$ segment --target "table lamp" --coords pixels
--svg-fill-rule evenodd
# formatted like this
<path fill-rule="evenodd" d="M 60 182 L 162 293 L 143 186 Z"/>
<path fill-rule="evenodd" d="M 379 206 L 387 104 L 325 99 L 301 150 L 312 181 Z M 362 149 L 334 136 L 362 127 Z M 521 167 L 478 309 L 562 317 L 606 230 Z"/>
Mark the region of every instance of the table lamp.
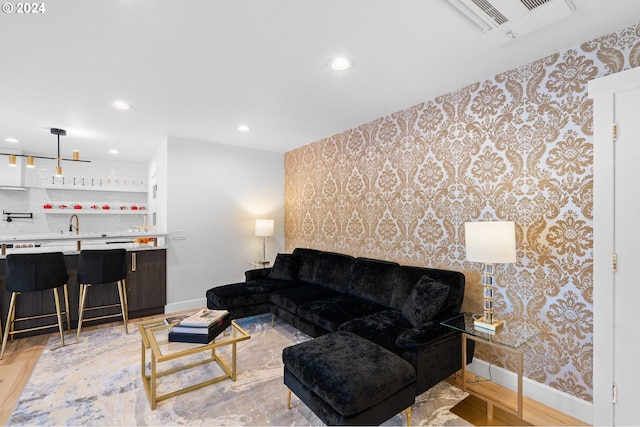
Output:
<path fill-rule="evenodd" d="M 255 226 L 255 236 L 262 237 L 263 239 L 263 256 L 262 261 L 259 262 L 263 267 L 270 263 L 266 259 L 266 238 L 273 236 L 274 232 L 274 219 L 256 219 Z"/>
<path fill-rule="evenodd" d="M 466 261 L 484 263 L 483 283 L 484 289 L 484 302 L 483 317 L 474 321 L 474 327 L 496 331 L 501 327 L 503 322 L 494 318 L 493 311 L 493 301 L 494 289 L 493 285 L 494 263 L 512 263 L 516 261 L 515 223 L 510 221 L 479 221 L 479 222 L 465 222 L 465 237 Z"/>

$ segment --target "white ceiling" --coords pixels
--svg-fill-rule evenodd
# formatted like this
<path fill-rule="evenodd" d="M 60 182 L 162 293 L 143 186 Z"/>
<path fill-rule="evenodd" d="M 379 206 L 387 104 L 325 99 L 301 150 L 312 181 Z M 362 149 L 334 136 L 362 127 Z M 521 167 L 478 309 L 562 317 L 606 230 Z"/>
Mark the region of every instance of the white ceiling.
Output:
<path fill-rule="evenodd" d="M 480 37 L 477 28 L 443 0 L 44 0 L 46 11 L 39 15 L 0 14 L 0 147 L 18 149 L 31 154 L 55 155 L 56 137 L 48 132 L 51 127 L 65 128 L 69 134 L 61 139 L 62 155 L 70 158 L 72 149 L 79 149 L 83 159 L 130 161 L 145 161 L 168 136 L 283 152 L 335 134 L 599 36 L 640 22 L 640 0 L 573 0 L 577 11 L 570 17 L 499 47 Z M 345 72 L 332 72 L 327 66 L 328 59 L 342 54 L 352 58 L 353 68 Z M 133 107 L 127 111 L 115 110 L 110 104 L 117 99 L 127 100 Z M 238 124 L 249 124 L 253 131 L 244 134 L 236 130 Z M 106 153 L 111 147 L 121 151 L 117 158 Z M 10 136 L 21 140 L 16 145 L 3 141 Z"/>

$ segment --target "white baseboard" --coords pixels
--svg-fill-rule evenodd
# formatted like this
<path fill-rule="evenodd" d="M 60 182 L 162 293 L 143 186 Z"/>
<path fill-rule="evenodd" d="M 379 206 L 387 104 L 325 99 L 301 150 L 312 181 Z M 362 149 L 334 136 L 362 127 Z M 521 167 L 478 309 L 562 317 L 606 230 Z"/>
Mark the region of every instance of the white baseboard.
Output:
<path fill-rule="evenodd" d="M 207 306 L 206 298 L 196 299 L 192 300 L 182 301 L 165 305 L 165 313 L 171 313 L 189 310 L 204 308 Z"/>
<path fill-rule="evenodd" d="M 523 380 L 523 395 L 536 401 L 580 420 L 590 425 L 593 425 L 593 404 L 577 398 L 573 396 L 532 380 L 525 377 Z M 517 388 L 517 377 L 516 373 L 510 371 L 491 364 L 489 376 L 489 363 L 479 359 L 474 358 L 473 362 L 467 366 L 468 370 L 485 378 L 491 377 L 493 382 L 516 392 Z"/>

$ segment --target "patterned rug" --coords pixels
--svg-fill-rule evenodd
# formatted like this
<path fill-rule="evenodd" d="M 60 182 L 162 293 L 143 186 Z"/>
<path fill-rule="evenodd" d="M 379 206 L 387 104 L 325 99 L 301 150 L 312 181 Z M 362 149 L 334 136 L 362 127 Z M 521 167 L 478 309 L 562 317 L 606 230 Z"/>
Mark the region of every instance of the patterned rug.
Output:
<path fill-rule="evenodd" d="M 9 420 L 7 425 L 88 425 L 92 426 L 127 425 L 322 425 L 321 421 L 296 397 L 292 395 L 292 410 L 286 410 L 287 392 L 282 379 L 283 369 L 281 354 L 284 347 L 307 340 L 310 338 L 284 322 L 279 321 L 271 328 L 271 315 L 241 319 L 237 322 L 251 334 L 251 339 L 238 344 L 237 382 L 226 380 L 195 391 L 159 402 L 156 410 L 151 410 L 140 376 L 140 360 L 141 342 L 137 327 L 125 335 L 122 326 L 82 333 L 80 344 L 75 344 L 75 336 L 69 336 L 65 347 L 61 347 L 59 337 L 50 339 Z M 448 410 L 465 397 L 465 393 L 443 381 L 417 398 L 412 410 L 412 425 L 471 425 Z M 221 374 L 220 368 L 212 363 L 181 373 L 160 378 L 158 387 L 160 394 L 186 386 L 195 379 L 214 377 Z M 399 414 L 382 425 L 406 425 L 406 414 Z M 229 348 L 225 351 L 217 351 L 225 360 L 229 360 Z M 170 362 L 164 362 L 161 369 L 166 368 Z"/>

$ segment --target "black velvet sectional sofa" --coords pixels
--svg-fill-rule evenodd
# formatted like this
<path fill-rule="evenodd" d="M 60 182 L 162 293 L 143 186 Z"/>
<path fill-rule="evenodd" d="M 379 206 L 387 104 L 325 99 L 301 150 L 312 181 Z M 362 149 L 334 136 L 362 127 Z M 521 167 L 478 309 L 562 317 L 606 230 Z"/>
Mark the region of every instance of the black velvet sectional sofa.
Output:
<path fill-rule="evenodd" d="M 208 307 L 212 309 L 227 309 L 234 319 L 269 312 L 313 337 L 340 331 L 349 332 L 364 338 L 407 360 L 416 370 L 416 395 L 420 394 L 461 368 L 461 342 L 459 333 L 440 325 L 441 321 L 459 314 L 464 294 L 465 278 L 461 272 L 400 265 L 396 263 L 306 248 L 296 248 L 292 254 L 278 254 L 272 268 L 250 270 L 245 273 L 245 282 L 213 287 L 206 292 Z M 466 358 L 470 361 L 473 353 L 472 345 Z"/>

